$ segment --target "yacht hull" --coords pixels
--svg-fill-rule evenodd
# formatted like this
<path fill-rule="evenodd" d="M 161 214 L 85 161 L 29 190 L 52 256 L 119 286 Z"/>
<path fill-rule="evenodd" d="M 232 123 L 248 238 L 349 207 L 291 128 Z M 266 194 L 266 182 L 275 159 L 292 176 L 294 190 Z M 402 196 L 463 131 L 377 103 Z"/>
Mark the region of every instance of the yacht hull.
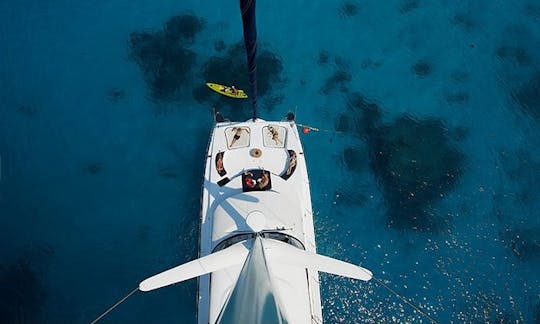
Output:
<path fill-rule="evenodd" d="M 250 247 L 248 242 L 256 235 L 287 243 L 295 247 L 316 254 L 316 248 L 308 174 L 304 154 L 296 124 L 288 121 L 270 122 L 258 119 L 254 121 L 217 123 L 212 132 L 207 151 L 201 201 L 201 216 L 199 256 L 203 257 L 232 245 L 244 245 L 237 253 L 248 255 Z M 288 323 L 322 323 L 322 318 L 318 271 L 277 262 L 268 262 L 268 270 Z M 218 318 L 234 287 L 242 268 L 240 264 L 199 277 L 197 302 L 199 324 L 216 323 Z M 272 255 L 271 244 L 266 244 L 265 253 Z"/>

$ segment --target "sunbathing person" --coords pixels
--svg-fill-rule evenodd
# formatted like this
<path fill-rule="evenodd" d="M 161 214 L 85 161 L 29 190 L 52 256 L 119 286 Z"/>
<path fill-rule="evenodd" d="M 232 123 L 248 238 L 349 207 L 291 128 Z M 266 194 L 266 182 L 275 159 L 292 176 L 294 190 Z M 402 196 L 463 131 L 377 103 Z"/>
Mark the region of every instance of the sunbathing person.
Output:
<path fill-rule="evenodd" d="M 249 133 L 249 130 L 245 128 L 241 127 L 235 127 L 231 130 L 234 132 L 235 132 L 233 138 L 229 147 L 232 147 L 240 138 L 244 130 L 245 131 Z"/>
<path fill-rule="evenodd" d="M 269 175 L 269 173 L 263 170 L 263 173 L 261 178 L 257 179 L 257 184 L 260 190 L 261 189 L 265 189 L 268 185 L 270 180 Z"/>
<path fill-rule="evenodd" d="M 289 160 L 289 164 L 287 169 L 286 174 L 289 175 L 291 174 L 293 169 L 296 165 L 297 161 L 295 152 L 294 154 L 293 152 Z"/>
<path fill-rule="evenodd" d="M 223 175 L 226 173 L 223 164 L 223 153 L 221 152 L 217 154 L 216 167 L 216 169 L 219 175 Z"/>
<path fill-rule="evenodd" d="M 277 146 L 281 144 L 282 146 L 283 142 L 278 138 L 279 136 L 279 134 L 277 130 L 272 126 L 268 126 L 268 132 L 269 130 L 271 137 L 272 135 L 272 141 L 273 139 Z"/>

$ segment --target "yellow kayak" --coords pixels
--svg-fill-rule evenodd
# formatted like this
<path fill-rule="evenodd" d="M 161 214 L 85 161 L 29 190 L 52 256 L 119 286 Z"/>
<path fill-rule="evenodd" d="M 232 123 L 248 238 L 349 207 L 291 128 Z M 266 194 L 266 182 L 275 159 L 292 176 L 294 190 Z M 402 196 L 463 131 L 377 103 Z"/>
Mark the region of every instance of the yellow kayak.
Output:
<path fill-rule="evenodd" d="M 246 94 L 243 90 L 237 89 L 235 94 L 233 87 L 231 87 L 218 84 L 214 83 L 206 83 L 207 86 L 211 89 L 223 95 L 230 97 L 240 99 L 244 99 L 249 97 Z"/>

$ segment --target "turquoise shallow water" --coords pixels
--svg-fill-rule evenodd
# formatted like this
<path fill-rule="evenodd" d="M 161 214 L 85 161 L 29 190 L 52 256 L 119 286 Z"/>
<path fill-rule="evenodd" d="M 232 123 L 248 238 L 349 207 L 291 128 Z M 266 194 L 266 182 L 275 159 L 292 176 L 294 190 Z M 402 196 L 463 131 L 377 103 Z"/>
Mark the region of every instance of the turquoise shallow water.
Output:
<path fill-rule="evenodd" d="M 395 1 L 295 2 L 261 2 L 257 4 L 260 52 L 259 72 L 261 92 L 261 118 L 281 118 L 288 110 L 295 110 L 299 122 L 322 128 L 303 137 L 310 175 L 319 252 L 364 265 L 397 291 L 419 304 L 441 323 L 540 322 L 540 279 L 536 271 L 540 264 L 540 151 L 540 6 L 533 1 L 480 1 L 472 2 L 401 0 Z M 87 3 L 24 0 L 0 2 L 0 145 L 1 167 L 0 192 L 1 242 L 1 323 L 82 323 L 91 321 L 109 305 L 135 287 L 143 277 L 197 257 L 199 197 L 204 153 L 212 124 L 210 106 L 220 106 L 226 115 L 242 120 L 251 116 L 248 109 L 196 91 L 208 77 L 241 80 L 244 57 L 229 49 L 241 39 L 241 22 L 237 3 L 218 2 L 212 6 L 195 1 L 114 1 Z M 365 284 L 323 275 L 321 279 L 325 322 L 329 323 L 428 322 L 375 282 Z M 196 321 L 195 280 L 156 292 L 135 295 L 103 321 L 113 323 L 192 323 Z M 171 17 L 189 14 L 205 21 L 198 32 L 195 23 L 183 26 L 179 32 L 196 31 L 193 41 L 182 39 L 180 48 L 194 54 L 178 57 L 178 48 L 162 31 Z M 133 32 L 152 36 L 148 43 L 133 43 Z"/>

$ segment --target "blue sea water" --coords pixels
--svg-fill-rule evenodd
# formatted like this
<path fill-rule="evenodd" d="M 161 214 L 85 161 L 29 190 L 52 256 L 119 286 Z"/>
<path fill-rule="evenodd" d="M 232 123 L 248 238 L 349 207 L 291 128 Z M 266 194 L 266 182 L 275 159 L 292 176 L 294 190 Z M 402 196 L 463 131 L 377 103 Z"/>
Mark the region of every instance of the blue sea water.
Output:
<path fill-rule="evenodd" d="M 540 5 L 535 1 L 476 1 L 472 2 L 408 0 L 372 1 L 298 2 L 262 1 L 257 4 L 259 44 L 282 63 L 282 71 L 259 65 L 259 73 L 274 73 L 273 85 L 260 97 L 262 119 L 279 119 L 289 110 L 296 111 L 298 121 L 322 129 L 303 136 L 310 177 L 319 252 L 366 266 L 380 279 L 442 323 L 540 323 L 540 145 Z M 200 188 L 206 144 L 212 126 L 211 101 L 198 101 L 192 91 L 205 82 L 205 68 L 212 57 L 226 57 L 228 48 L 241 40 L 241 21 L 237 2 L 163 1 L 131 1 L 119 0 L 89 2 L 20 0 L 0 2 L 0 206 L 1 228 L 0 269 L 1 323 L 88 323 L 147 276 L 197 257 Z M 321 275 L 324 320 L 328 323 L 430 322 L 375 281 L 364 283 Z M 152 91 L 152 75 L 134 56 L 130 34 L 142 31 L 158 37 L 171 17 L 188 14 L 204 19 L 204 26 L 186 46 L 196 55 L 187 72 L 172 81 L 174 96 L 158 97 Z M 192 323 L 196 321 L 196 280 L 157 291 L 134 295 L 102 321 L 106 323 Z M 389 179 L 378 161 L 376 139 L 389 142 L 389 133 L 399 138 L 391 172 L 419 163 L 427 175 L 435 175 L 454 159 L 458 159 L 456 172 L 431 179 L 430 193 L 423 188 L 396 196 L 393 186 L 404 181 Z M 362 133 L 357 131 L 361 111 L 349 108 L 355 95 L 380 113 Z M 223 111 L 245 120 L 250 112 L 228 107 Z M 425 213 L 419 220 L 411 219 L 411 211 Z M 399 128 L 399 119 L 418 127 Z M 396 205 L 410 210 L 395 213 Z"/>

